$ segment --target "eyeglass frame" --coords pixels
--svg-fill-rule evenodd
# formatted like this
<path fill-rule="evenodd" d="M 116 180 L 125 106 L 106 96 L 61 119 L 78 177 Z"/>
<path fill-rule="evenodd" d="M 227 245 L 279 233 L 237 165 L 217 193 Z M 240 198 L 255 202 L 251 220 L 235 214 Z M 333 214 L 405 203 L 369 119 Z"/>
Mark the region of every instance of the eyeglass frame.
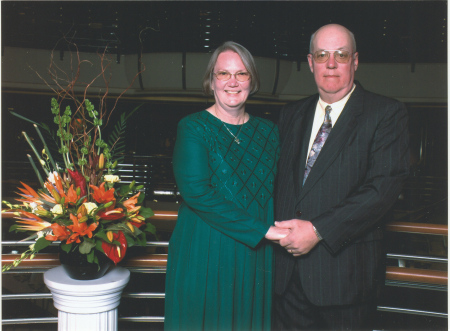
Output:
<path fill-rule="evenodd" d="M 240 82 L 246 82 L 251 80 L 252 76 L 250 72 L 248 71 L 240 71 L 236 72 L 233 74 L 225 70 L 221 70 L 223 71 L 213 72 L 211 73 L 220 81 L 229 81 L 233 75 L 235 79 Z M 242 81 L 237 79 L 237 78 L 236 74 L 240 74 L 238 73 L 247 73 L 249 76 L 250 77 L 246 80 Z M 217 76 L 218 72 L 219 74 L 221 72 L 225 72 L 229 74 L 230 76 L 228 79 L 224 80 L 219 79 Z"/>
<path fill-rule="evenodd" d="M 317 63 L 325 63 L 330 59 L 330 55 L 332 51 L 333 52 L 333 56 L 335 61 L 339 63 L 344 64 L 349 63 L 349 60 L 348 60 L 345 62 L 341 62 L 336 58 L 336 54 L 340 54 L 337 52 L 346 52 L 350 54 L 349 59 L 351 59 L 358 52 L 352 52 L 345 50 L 339 49 L 337 50 L 317 50 L 317 51 L 313 53 L 309 53 L 309 55 L 311 55 L 312 60 L 313 60 Z M 325 53 L 329 55 L 328 56 L 325 61 L 321 62 L 316 61 L 314 54 L 318 53 L 319 52 L 327 52 Z"/>

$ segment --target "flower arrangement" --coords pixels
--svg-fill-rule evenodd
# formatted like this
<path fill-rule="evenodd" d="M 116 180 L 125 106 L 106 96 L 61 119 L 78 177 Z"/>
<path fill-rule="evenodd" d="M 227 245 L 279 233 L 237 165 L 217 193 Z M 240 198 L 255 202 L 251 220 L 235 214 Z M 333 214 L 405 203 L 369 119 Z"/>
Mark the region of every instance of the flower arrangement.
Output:
<path fill-rule="evenodd" d="M 8 270 L 28 258 L 32 259 L 39 252 L 55 241 L 61 241 L 61 249 L 67 253 L 77 251 L 85 256 L 89 263 L 99 264 L 97 254 L 105 254 L 115 265 L 124 258 L 129 247 L 136 245 L 146 246 L 146 233 L 155 234 L 155 226 L 145 221 L 154 214 L 151 209 L 142 206 L 145 196 L 142 186 L 136 186 L 134 181 L 126 185 L 120 185 L 120 178 L 115 174 L 125 146 L 119 137 L 124 131 L 126 120 L 136 109 L 129 114 L 123 113 L 108 141 L 102 138 L 103 121 L 106 115 L 104 98 L 100 99 L 98 112 L 86 96 L 86 92 L 80 99 L 74 92 L 75 81 L 69 81 L 67 87 L 59 85 L 59 89 L 54 89 L 58 98 L 51 98 L 51 109 L 57 129 L 56 134 L 45 124 L 39 124 L 15 114 L 33 123 L 43 147 L 41 154 L 26 132 L 22 132 L 38 160 L 37 166 L 30 154 L 28 157 L 42 187 L 36 190 L 22 181 L 17 205 L 3 200 L 8 207 L 5 211 L 14 212 L 17 222 L 11 226 L 10 231 L 31 233 L 25 240 L 36 239 L 35 243 L 11 264 L 3 266 L 2 271 Z M 40 129 L 47 131 L 58 150 L 59 160 L 54 159 Z M 105 76 L 105 54 L 101 58 L 102 72 L 98 77 Z M 53 81 L 60 85 L 61 80 L 55 74 Z M 66 105 L 68 101 L 75 104 L 76 109 L 72 112 L 70 104 Z M 46 180 L 42 178 L 41 171 L 46 174 Z M 86 85 L 86 91 L 92 82 Z"/>

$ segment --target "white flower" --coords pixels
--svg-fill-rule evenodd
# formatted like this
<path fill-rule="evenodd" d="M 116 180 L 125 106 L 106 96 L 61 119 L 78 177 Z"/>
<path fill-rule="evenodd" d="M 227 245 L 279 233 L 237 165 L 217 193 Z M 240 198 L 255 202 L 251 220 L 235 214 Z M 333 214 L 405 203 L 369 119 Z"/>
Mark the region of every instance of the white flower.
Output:
<path fill-rule="evenodd" d="M 55 215 L 62 215 L 63 213 L 63 208 L 61 204 L 56 204 L 51 210 L 51 212 Z"/>
<path fill-rule="evenodd" d="M 97 205 L 95 203 L 91 202 L 85 202 L 87 203 L 83 203 L 84 207 L 86 208 L 87 214 L 90 214 L 93 210 L 97 209 Z"/>
<path fill-rule="evenodd" d="M 32 202 L 28 204 L 29 203 L 24 202 L 24 204 L 26 207 L 30 207 L 32 209 L 31 212 L 33 213 L 37 210 L 38 204 L 36 202 Z"/>
<path fill-rule="evenodd" d="M 52 184 L 56 184 L 55 179 L 56 176 L 58 176 L 58 173 L 55 171 L 51 173 L 50 174 L 48 178 L 48 181 L 52 183 Z"/>
<path fill-rule="evenodd" d="M 104 181 L 106 182 L 113 183 L 118 182 L 120 181 L 119 176 L 113 175 L 105 175 L 104 177 Z"/>

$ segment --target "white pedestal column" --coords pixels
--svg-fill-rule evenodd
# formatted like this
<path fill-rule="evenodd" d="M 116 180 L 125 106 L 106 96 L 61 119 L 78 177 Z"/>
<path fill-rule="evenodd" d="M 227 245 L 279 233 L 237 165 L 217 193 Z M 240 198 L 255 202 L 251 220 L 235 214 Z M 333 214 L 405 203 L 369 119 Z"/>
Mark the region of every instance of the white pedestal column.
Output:
<path fill-rule="evenodd" d="M 54 305 L 58 310 L 58 331 L 116 331 L 118 328 L 118 313 L 117 308 L 120 302 L 122 291 L 129 281 L 130 275 L 129 270 L 120 267 L 116 267 L 109 271 L 106 275 L 99 279 L 93 280 L 74 280 L 68 276 L 62 266 L 59 266 L 44 273 L 44 281 L 46 285 L 52 293 Z"/>

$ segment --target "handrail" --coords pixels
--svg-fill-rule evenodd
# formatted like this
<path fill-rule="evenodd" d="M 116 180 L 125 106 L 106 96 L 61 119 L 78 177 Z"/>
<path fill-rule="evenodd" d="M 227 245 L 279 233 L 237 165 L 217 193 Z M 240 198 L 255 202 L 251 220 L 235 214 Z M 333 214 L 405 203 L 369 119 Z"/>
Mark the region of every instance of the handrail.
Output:
<path fill-rule="evenodd" d="M 2 325 L 23 325 L 40 324 L 38 323 L 47 324 L 54 324 L 58 323 L 58 317 L 42 317 L 38 318 L 28 318 L 6 319 L 2 319 Z M 133 317 L 118 317 L 118 322 L 157 322 L 161 323 L 164 322 L 164 317 L 158 316 L 137 316 Z"/>
<path fill-rule="evenodd" d="M 150 219 L 161 220 L 177 220 L 178 215 L 178 211 L 154 211 L 154 216 L 150 217 Z M 2 212 L 1 215 L 2 218 L 7 218 L 7 219 L 15 217 L 14 212 L 7 211 L 9 212 Z"/>
<path fill-rule="evenodd" d="M 393 267 L 386 267 L 386 279 L 411 282 L 435 284 L 440 285 L 447 285 L 448 277 L 447 271 Z M 448 225 L 419 223 L 397 222 L 389 222 L 386 228 L 388 231 L 438 235 L 448 236 Z M 145 268 L 157 270 L 165 270 L 167 263 L 167 254 L 148 254 L 129 258 L 120 265 L 134 269 Z M 54 253 L 40 253 L 32 260 L 26 259 L 16 268 L 18 271 L 35 268 L 40 269 L 48 269 L 60 265 L 58 254 Z M 154 215 L 151 219 L 166 221 L 175 221 L 178 215 L 177 211 L 159 211 L 154 211 Z M 402 255 L 393 255 L 392 258 L 418 259 L 437 260 L 434 262 L 447 262 L 447 260 L 428 257 L 421 257 Z M 2 266 L 11 263 L 16 259 L 20 257 L 20 254 L 2 254 Z M 29 245 L 33 242 L 3 242 L 4 245 Z M 160 246 L 167 247 L 168 242 L 147 242 L 152 246 Z M 5 212 L 0 215 L 6 218 L 14 218 L 13 212 Z"/>
<path fill-rule="evenodd" d="M 123 263 L 119 264 L 124 267 L 138 267 L 157 268 L 166 267 L 167 263 L 167 254 L 148 254 L 144 255 L 127 258 Z M 18 269 L 29 269 L 38 268 L 43 269 L 52 268 L 60 265 L 59 257 L 58 253 L 37 253 L 33 260 L 27 259 L 23 260 L 19 265 L 11 270 Z M 2 266 L 5 265 L 10 264 L 16 259 L 20 257 L 20 254 L 2 254 Z"/>
<path fill-rule="evenodd" d="M 4 246 L 29 246 L 35 243 L 35 241 L 29 240 L 27 241 L 1 241 L 1 245 Z M 147 241 L 146 244 L 147 246 L 160 247 L 168 247 L 169 243 L 166 241 Z M 54 241 L 50 243 L 50 246 L 59 246 L 61 243 L 61 241 Z"/>
<path fill-rule="evenodd" d="M 149 219 L 166 220 L 177 220 L 178 216 L 178 212 L 176 211 L 154 211 L 154 216 L 153 216 Z"/>
<path fill-rule="evenodd" d="M 404 232 L 411 233 L 424 234 L 441 235 L 448 236 L 448 225 L 439 224 L 421 223 L 403 222 L 399 222 L 393 221 L 386 224 L 386 230 L 393 232 Z M 173 211 L 155 210 L 154 215 L 149 219 L 157 220 L 176 221 L 178 216 L 178 211 Z M 4 212 L 1 214 L 2 218 L 14 218 L 14 212 Z"/>
<path fill-rule="evenodd" d="M 448 314 L 446 313 L 428 311 L 411 309 L 399 308 L 382 306 L 378 306 L 377 309 L 379 311 L 384 312 L 399 313 L 416 315 L 432 317 L 448 318 Z"/>
<path fill-rule="evenodd" d="M 421 223 L 397 222 L 391 222 L 386 225 L 386 230 L 394 232 L 400 232 L 413 233 L 422 234 L 441 235 L 448 236 L 448 225 Z"/>
<path fill-rule="evenodd" d="M 442 263 L 448 263 L 448 259 L 446 258 L 435 257 L 423 256 L 414 255 L 398 254 L 386 253 L 386 257 L 390 259 L 398 259 L 409 260 L 425 262 Z"/>
<path fill-rule="evenodd" d="M 400 267 L 386 266 L 386 279 L 389 280 L 403 281 L 419 283 L 423 283 L 441 285 L 447 285 L 448 281 L 448 272 L 446 271 L 423 269 Z"/>
<path fill-rule="evenodd" d="M 427 269 L 405 268 L 388 266 L 386 269 L 386 279 L 390 280 L 394 280 L 441 285 L 447 285 L 448 279 L 448 275 L 447 271 L 431 270 Z M 141 267 L 159 269 L 167 267 L 167 254 L 147 254 L 142 256 L 130 257 L 120 265 L 129 268 L 137 268 Z M 15 268 L 21 270 L 37 268 L 42 269 L 48 269 L 60 265 L 59 259 L 57 253 L 38 253 L 33 260 L 26 259 L 22 261 L 20 265 Z M 2 254 L 2 265 L 9 264 L 13 262 L 16 258 L 20 257 L 20 254 Z"/>

